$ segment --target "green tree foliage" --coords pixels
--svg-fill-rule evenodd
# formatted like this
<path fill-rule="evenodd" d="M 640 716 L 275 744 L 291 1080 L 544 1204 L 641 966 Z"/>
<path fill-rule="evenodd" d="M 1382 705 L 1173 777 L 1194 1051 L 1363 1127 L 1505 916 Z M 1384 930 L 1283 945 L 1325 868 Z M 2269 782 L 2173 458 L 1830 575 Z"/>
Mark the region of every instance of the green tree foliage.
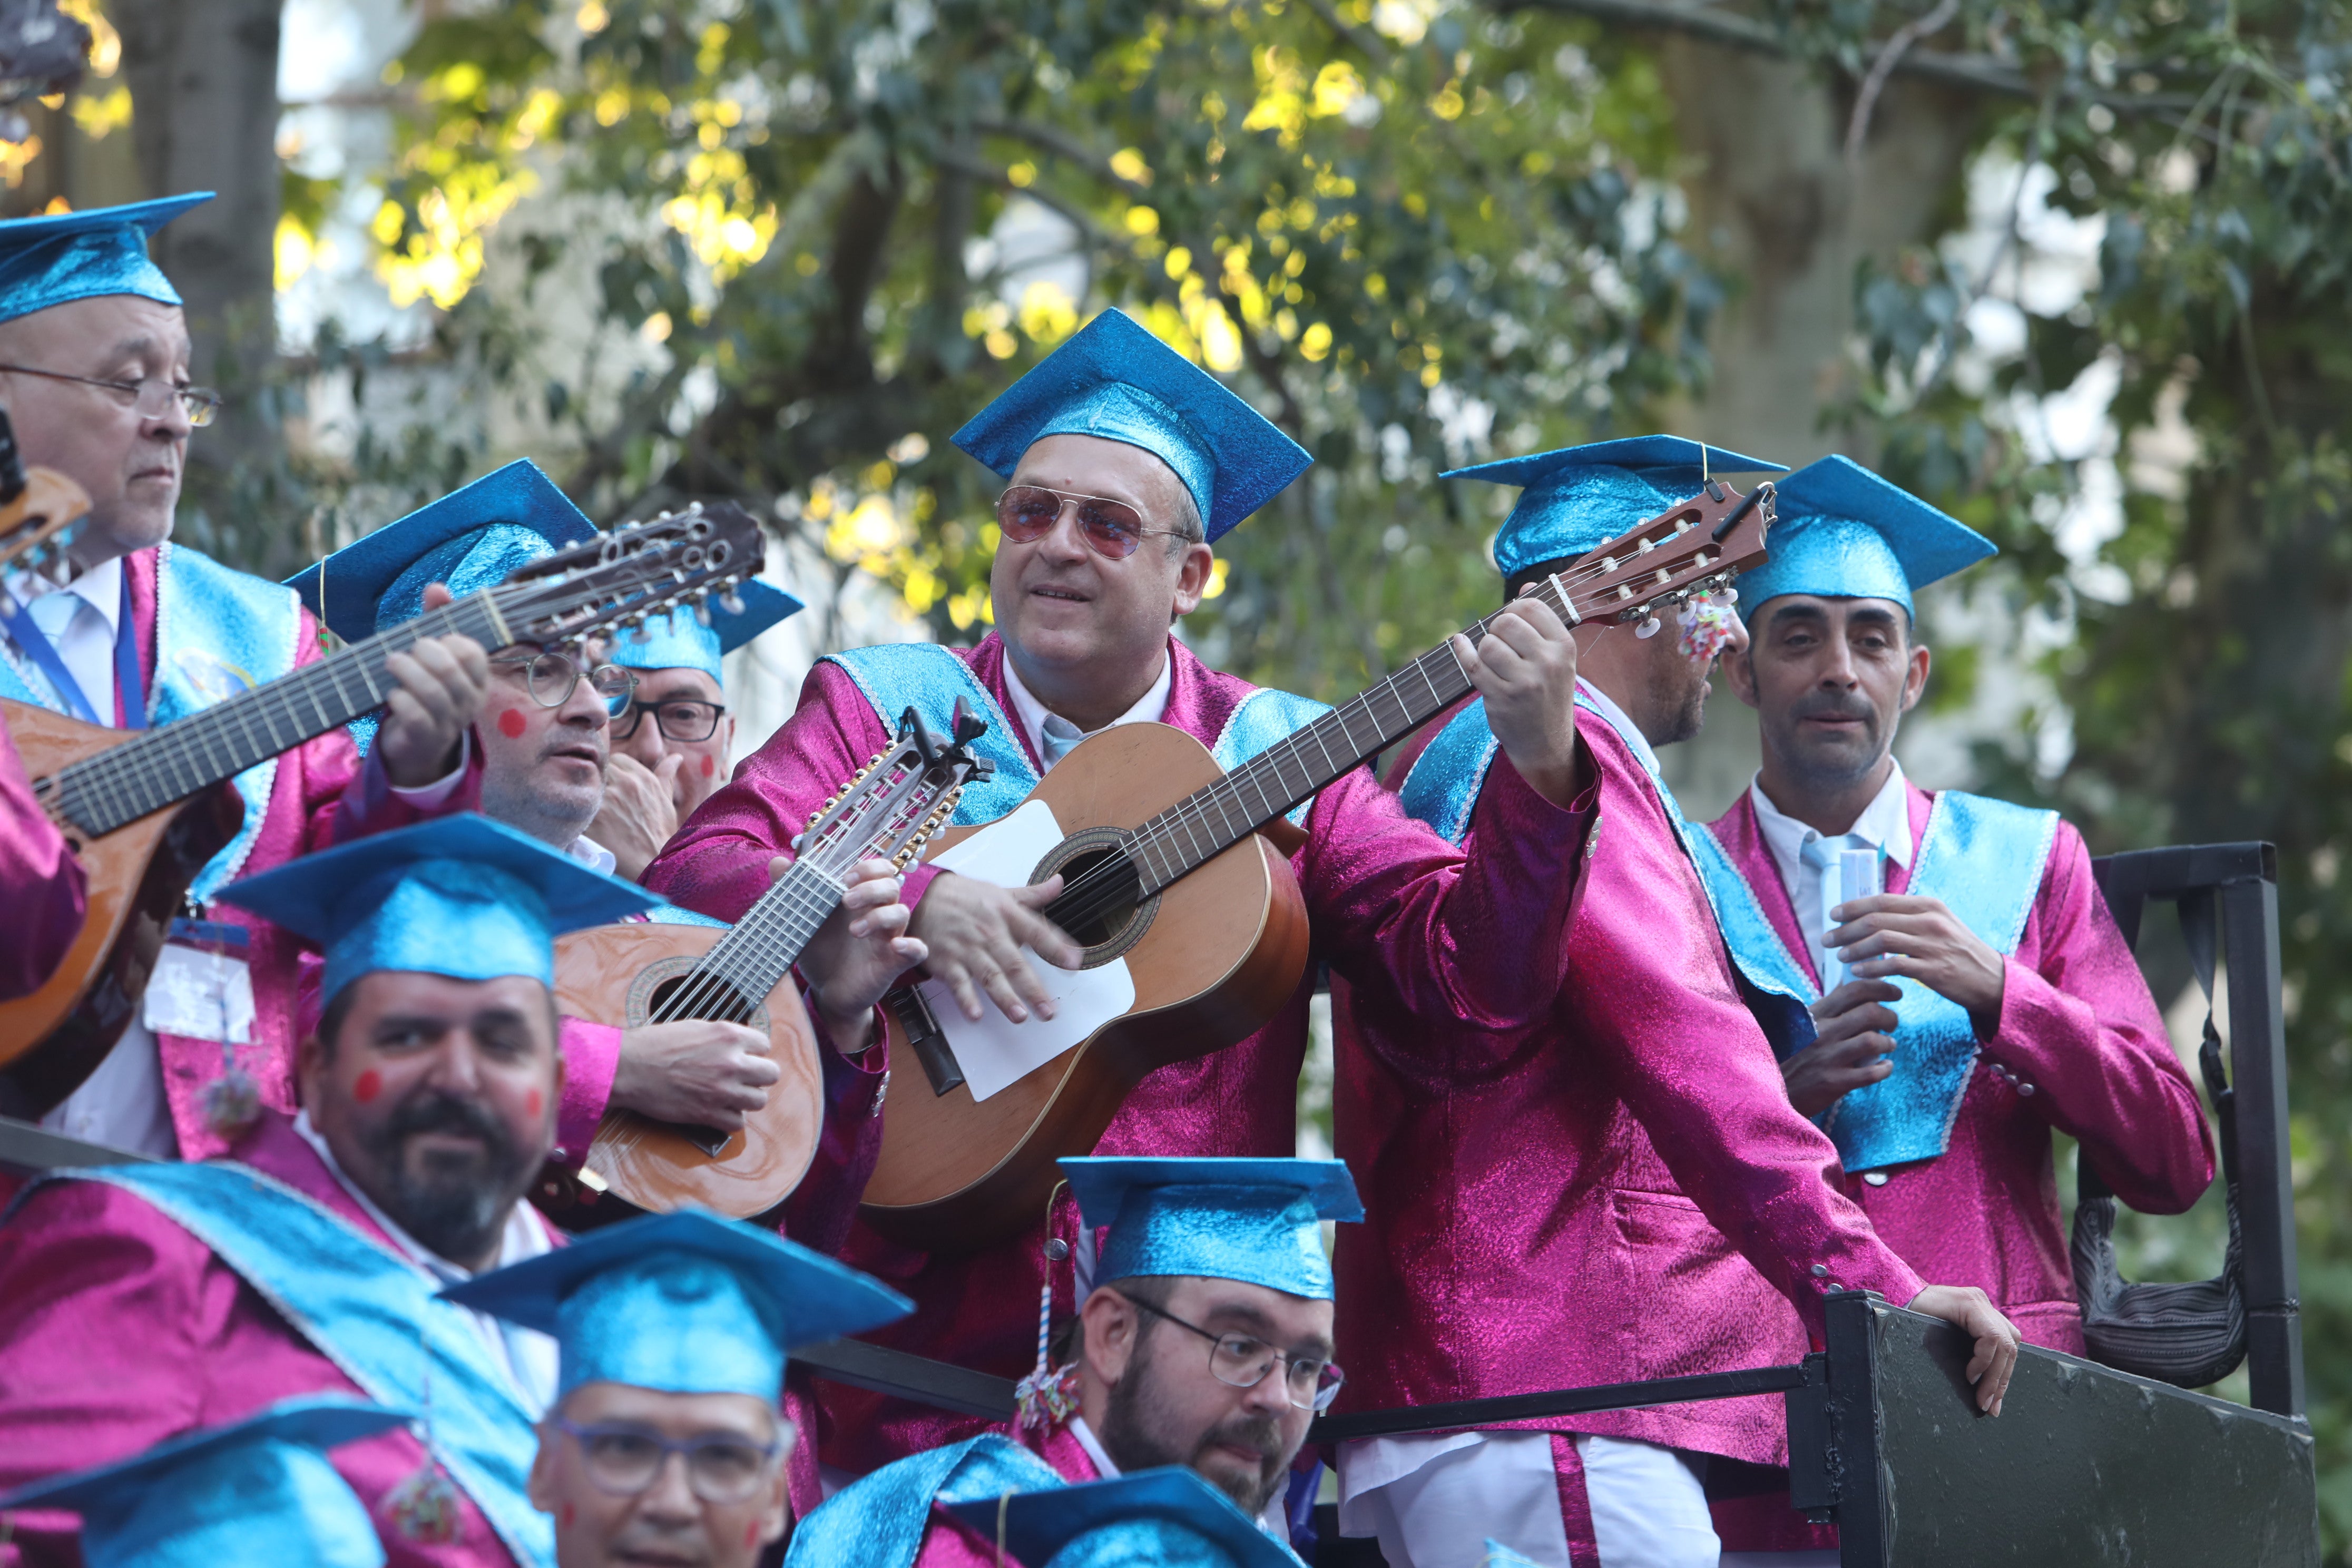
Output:
<path fill-rule="evenodd" d="M 608 512 L 689 494 L 750 497 L 887 581 L 951 639 L 983 631 L 993 480 L 944 438 L 1098 308 L 1118 304 L 1256 403 L 1318 458 L 1310 475 L 1225 543 L 1233 566 L 1188 632 L 1233 668 L 1311 692 L 1348 693 L 1493 602 L 1489 497 L 1450 495 L 1434 473 L 1486 451 L 1487 425 L 1511 449 L 1640 427 L 1642 407 L 1697 374 L 1712 287 L 1673 242 L 1663 106 L 1653 71 L 1580 22 L 1493 17 L 1403 0 L 1171 5 L 905 0 L 832 5 L 606 0 L 579 7 L 519 4 L 429 23 L 402 65 L 423 106 L 376 229 L 394 293 L 459 300 L 497 218 L 534 187 L 594 195 L 624 219 L 540 245 L 592 248 L 606 321 L 662 340 L 670 363 L 631 386 L 616 416 L 562 384 L 545 390 L 581 455 L 568 482 Z M 1015 289 L 989 239 L 1008 203 L 1024 197 L 1060 216 L 1078 235 L 1082 290 L 1035 279 Z"/>

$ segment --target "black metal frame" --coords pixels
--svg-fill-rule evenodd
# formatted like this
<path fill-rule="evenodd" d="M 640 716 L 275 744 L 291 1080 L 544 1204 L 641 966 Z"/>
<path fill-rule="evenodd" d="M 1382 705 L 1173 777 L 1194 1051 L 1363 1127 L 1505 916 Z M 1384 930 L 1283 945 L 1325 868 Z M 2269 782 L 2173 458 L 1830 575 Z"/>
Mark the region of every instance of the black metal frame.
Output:
<path fill-rule="evenodd" d="M 2305 1399 L 2288 1129 L 2287 1077 L 2284 1038 L 2275 847 L 2265 841 L 2127 851 L 2093 861 L 2094 873 L 2126 942 L 2137 947 L 2147 902 L 2210 899 L 2220 917 L 2222 957 L 2229 975 L 2228 1008 L 2232 1110 L 2238 1153 L 2251 1404 L 2254 1408 L 2301 1418 Z"/>

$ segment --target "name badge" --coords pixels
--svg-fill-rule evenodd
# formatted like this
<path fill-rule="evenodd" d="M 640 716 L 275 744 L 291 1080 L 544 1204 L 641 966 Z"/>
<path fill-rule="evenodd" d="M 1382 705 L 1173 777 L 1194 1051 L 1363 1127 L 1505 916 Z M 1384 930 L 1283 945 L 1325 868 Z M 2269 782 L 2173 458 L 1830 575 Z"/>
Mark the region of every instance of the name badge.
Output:
<path fill-rule="evenodd" d="M 249 935 L 243 927 L 226 922 L 175 919 L 161 950 L 144 997 L 143 1021 L 151 1032 L 237 1045 L 251 1043 L 256 1005 L 246 955 Z"/>

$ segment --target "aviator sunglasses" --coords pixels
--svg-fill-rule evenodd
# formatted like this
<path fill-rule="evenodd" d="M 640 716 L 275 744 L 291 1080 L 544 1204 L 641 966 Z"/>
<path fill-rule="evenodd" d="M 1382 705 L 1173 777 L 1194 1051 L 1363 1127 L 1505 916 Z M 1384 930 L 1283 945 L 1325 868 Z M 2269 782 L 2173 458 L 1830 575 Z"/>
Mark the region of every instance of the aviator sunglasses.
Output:
<path fill-rule="evenodd" d="M 1004 538 L 1025 544 L 1042 539 L 1056 525 L 1066 508 L 1076 508 L 1079 532 L 1090 548 L 1102 556 L 1116 560 L 1131 556 L 1147 535 L 1175 535 L 1179 531 L 1145 528 L 1141 516 L 1131 505 L 1110 499 L 1024 485 L 1010 487 L 999 498 L 996 508 L 997 521 Z"/>

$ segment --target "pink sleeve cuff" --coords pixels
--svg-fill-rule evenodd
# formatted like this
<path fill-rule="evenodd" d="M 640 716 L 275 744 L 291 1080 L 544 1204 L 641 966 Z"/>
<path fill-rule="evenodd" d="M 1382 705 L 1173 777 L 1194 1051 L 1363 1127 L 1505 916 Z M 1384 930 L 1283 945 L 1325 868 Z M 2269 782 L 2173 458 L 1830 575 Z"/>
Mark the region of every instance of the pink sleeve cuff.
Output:
<path fill-rule="evenodd" d="M 574 1169 L 582 1164 L 608 1107 L 617 1072 L 623 1031 L 619 1028 L 566 1016 L 561 1019 L 561 1045 L 567 1072 L 559 1107 L 556 1150 L 551 1158 Z"/>

